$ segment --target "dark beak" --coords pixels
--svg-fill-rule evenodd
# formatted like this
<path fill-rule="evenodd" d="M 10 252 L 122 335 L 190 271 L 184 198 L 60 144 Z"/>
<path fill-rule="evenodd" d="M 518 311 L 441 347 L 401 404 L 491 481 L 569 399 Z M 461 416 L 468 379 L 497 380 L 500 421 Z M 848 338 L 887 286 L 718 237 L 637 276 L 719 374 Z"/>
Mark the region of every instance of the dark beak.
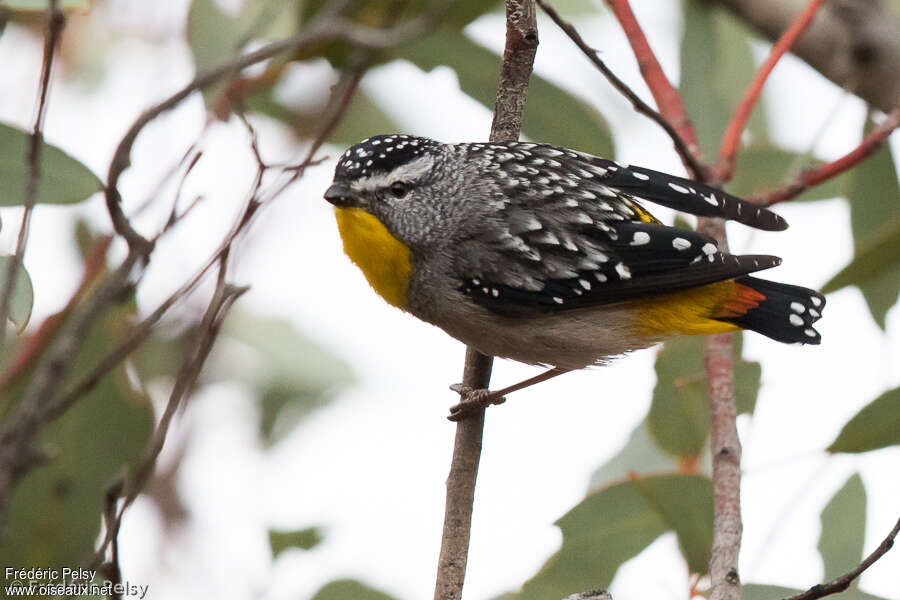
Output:
<path fill-rule="evenodd" d="M 325 199 L 337 207 L 344 208 L 361 205 L 359 199 L 353 191 L 346 185 L 342 183 L 333 183 L 324 194 Z"/>

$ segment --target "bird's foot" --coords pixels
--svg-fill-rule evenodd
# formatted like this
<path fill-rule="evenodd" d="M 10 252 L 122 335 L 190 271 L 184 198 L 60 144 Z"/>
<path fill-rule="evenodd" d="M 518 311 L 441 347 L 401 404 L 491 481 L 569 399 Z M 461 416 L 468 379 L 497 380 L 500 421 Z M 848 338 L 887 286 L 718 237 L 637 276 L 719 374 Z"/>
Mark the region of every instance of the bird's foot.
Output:
<path fill-rule="evenodd" d="M 458 393 L 461 397 L 460 402 L 450 408 L 450 414 L 447 418 L 451 421 L 459 421 L 470 417 L 491 405 L 506 403 L 506 397 L 497 393 L 487 389 L 475 389 L 461 383 L 450 385 L 450 389 Z"/>

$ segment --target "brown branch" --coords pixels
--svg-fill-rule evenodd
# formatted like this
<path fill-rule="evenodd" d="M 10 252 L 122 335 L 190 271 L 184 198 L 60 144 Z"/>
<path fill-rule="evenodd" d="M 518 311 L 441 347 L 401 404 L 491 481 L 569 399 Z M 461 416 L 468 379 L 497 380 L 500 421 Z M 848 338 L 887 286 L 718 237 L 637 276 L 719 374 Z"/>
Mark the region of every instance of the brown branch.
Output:
<path fill-rule="evenodd" d="M 216 289 L 201 323 L 199 336 L 191 356 L 183 365 L 177 376 L 165 410 L 147 445 L 142 458 L 128 473 L 111 485 L 107 494 L 107 507 L 118 507 L 106 512 L 106 533 L 103 541 L 90 562 L 88 568 L 95 569 L 102 564 L 108 548 L 112 545 L 115 550 L 119 531 L 124 513 L 140 492 L 155 469 L 156 462 L 166 439 L 171 422 L 177 410 L 187 399 L 195 386 L 201 370 L 220 331 L 223 322 L 233 304 L 248 288 L 230 285 L 225 282 L 227 252 L 219 258 L 220 269 Z M 105 565 L 103 570 L 115 577 L 121 577 L 117 557 L 114 550 L 111 562 Z"/>
<path fill-rule="evenodd" d="M 695 158 L 697 163 L 702 163 L 699 146 L 694 126 L 687 116 L 681 95 L 666 76 L 632 11 L 628 0 L 606 0 L 619 22 L 631 46 L 641 73 L 654 98 L 660 113 L 672 126 L 687 146 L 689 151 Z M 703 182 L 707 178 L 705 170 L 694 171 L 687 162 L 685 166 L 691 170 L 695 179 Z"/>
<path fill-rule="evenodd" d="M 819 584 L 802 593 L 790 597 L 785 600 L 814 600 L 845 591 L 851 584 L 855 580 L 893 547 L 894 541 L 900 531 L 900 521 L 899 519 L 890 532 L 877 548 L 869 555 L 855 568 L 841 576 L 825 584 Z"/>
<path fill-rule="evenodd" d="M 54 56 L 65 24 L 65 18 L 59 6 L 59 0 L 50 0 L 45 32 L 42 65 L 34 123 L 26 158 L 28 173 L 25 190 L 24 204 L 15 251 L 8 264 L 5 286 L 0 294 L 0 349 L 4 346 L 7 323 L 11 303 L 17 282 L 17 275 L 22 266 L 29 232 L 30 218 L 36 203 L 41 174 L 40 159 L 43 143 L 43 126 L 47 103 Z"/>
<path fill-rule="evenodd" d="M 669 136 L 683 162 L 692 173 L 701 173 L 704 167 L 690 150 L 684 140 L 672 124 L 659 113 L 642 100 L 625 82 L 618 78 L 599 56 L 597 50 L 586 43 L 572 24 L 563 20 L 553 7 L 544 0 L 537 0 L 537 3 L 543 10 L 597 68 L 617 91 L 621 93 L 632 105 L 635 111 L 646 116 L 658 124 Z"/>
<path fill-rule="evenodd" d="M 840 174 L 852 168 L 870 156 L 885 145 L 889 136 L 900 126 L 900 105 L 889 113 L 884 121 L 865 137 L 859 145 L 847 154 L 833 161 L 802 173 L 792 182 L 787 185 L 751 198 L 751 201 L 767 206 L 794 199 L 808 189 Z"/>
<path fill-rule="evenodd" d="M 723 181 L 729 181 L 733 175 L 738 149 L 739 141 L 748 120 L 761 94 L 762 89 L 770 74 L 782 56 L 788 52 L 794 44 L 810 26 L 819 10 L 826 0 L 811 0 L 806 8 L 797 18 L 773 46 L 767 59 L 759 69 L 747 90 L 724 134 L 717 169 L 719 173 L 718 177 Z"/>
<path fill-rule="evenodd" d="M 457 423 L 453 454 L 447 482 L 445 514 L 434 596 L 434 600 L 459 600 L 462 594 L 468 553 L 475 485 L 481 452 L 484 423 L 484 409 Z M 506 40 L 490 137 L 491 141 L 512 141 L 518 139 L 538 38 L 534 0 L 506 0 Z M 493 359 L 470 347 L 467 350 L 462 384 L 474 389 L 488 389 Z"/>
<path fill-rule="evenodd" d="M 224 63 L 197 76 L 189 83 L 166 99 L 143 112 L 125 134 L 116 149 L 108 171 L 105 197 L 107 208 L 115 231 L 127 241 L 130 247 L 145 248 L 151 243 L 134 230 L 121 208 L 121 197 L 117 188 L 120 177 L 130 165 L 131 150 L 138 136 L 144 127 L 161 115 L 175 107 L 195 92 L 203 89 L 250 66 L 290 51 L 294 51 L 337 40 L 344 40 L 358 47 L 373 49 L 384 49 L 404 43 L 421 35 L 433 25 L 434 17 L 430 14 L 387 29 L 376 29 L 362 26 L 332 14 L 333 10 L 325 10 L 323 16 L 312 21 L 308 27 L 293 37 L 268 44 L 254 51 Z"/>

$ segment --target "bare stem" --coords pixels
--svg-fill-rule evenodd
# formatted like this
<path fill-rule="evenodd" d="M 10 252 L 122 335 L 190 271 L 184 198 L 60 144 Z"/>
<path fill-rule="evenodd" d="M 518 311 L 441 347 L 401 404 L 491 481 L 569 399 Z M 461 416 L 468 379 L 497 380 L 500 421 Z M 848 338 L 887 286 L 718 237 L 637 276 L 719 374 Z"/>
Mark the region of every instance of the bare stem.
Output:
<path fill-rule="evenodd" d="M 457 423 L 453 455 L 447 482 L 445 514 L 434 596 L 435 600 L 459 600 L 462 595 L 468 552 L 475 487 L 482 446 L 484 422 L 484 409 Z M 490 138 L 493 141 L 509 141 L 518 139 L 533 62 L 538 43 L 535 8 L 533 0 L 506 0 L 506 41 Z M 462 384 L 477 389 L 486 389 L 489 385 L 493 358 L 482 354 L 473 348 L 467 348 Z"/>
<path fill-rule="evenodd" d="M 43 142 L 43 124 L 46 110 L 53 60 L 65 22 L 65 18 L 59 6 L 59 0 L 51 0 L 47 20 L 47 30 L 45 36 L 42 66 L 34 124 L 26 158 L 28 173 L 25 191 L 24 208 L 18 233 L 15 252 L 8 264 L 6 276 L 6 284 L 0 294 L 0 349 L 4 345 L 10 306 L 15 290 L 19 270 L 22 266 L 29 232 L 30 218 L 36 202 L 41 175 L 40 158 Z"/>

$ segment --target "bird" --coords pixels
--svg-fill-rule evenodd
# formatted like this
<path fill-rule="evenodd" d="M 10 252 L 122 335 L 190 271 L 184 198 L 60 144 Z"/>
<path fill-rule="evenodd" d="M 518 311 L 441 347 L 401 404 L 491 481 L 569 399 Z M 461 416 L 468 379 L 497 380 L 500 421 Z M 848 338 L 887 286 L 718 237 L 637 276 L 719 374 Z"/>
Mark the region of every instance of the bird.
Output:
<path fill-rule="evenodd" d="M 756 278 L 750 273 L 778 266 L 782 259 L 768 255 L 736 255 L 720 250 L 715 240 L 693 230 L 662 224 L 645 206 L 652 203 L 695 215 L 728 219 L 766 231 L 784 231 L 788 223 L 777 213 L 695 181 L 553 145 L 519 141 L 445 144 L 428 138 L 387 133 L 365 139 L 346 150 L 337 161 L 333 182 L 323 195 L 333 206 L 345 254 L 359 267 L 374 290 L 390 304 L 444 330 L 447 334 L 485 354 L 568 371 L 601 364 L 677 335 L 695 335 L 750 330 L 784 343 L 819 344 L 822 338 L 813 325 L 821 316 L 826 299 L 813 289 Z"/>

